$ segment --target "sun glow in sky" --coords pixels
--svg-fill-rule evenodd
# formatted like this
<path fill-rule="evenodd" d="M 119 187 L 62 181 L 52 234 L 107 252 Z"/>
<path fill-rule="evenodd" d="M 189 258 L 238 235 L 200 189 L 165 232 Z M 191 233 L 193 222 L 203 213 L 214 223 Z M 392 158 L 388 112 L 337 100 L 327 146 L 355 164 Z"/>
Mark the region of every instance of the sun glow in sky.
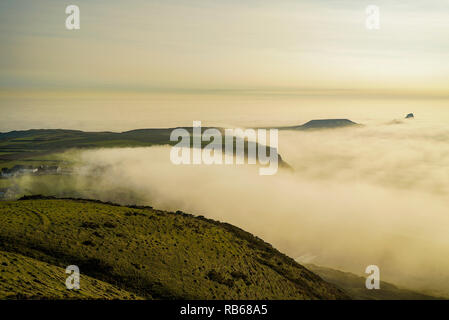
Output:
<path fill-rule="evenodd" d="M 3 88 L 72 89 L 156 90 L 164 89 L 185 90 L 241 89 L 250 90 L 389 90 L 405 93 L 416 90 L 436 94 L 448 94 L 449 79 L 449 2 L 440 0 L 416 1 L 375 1 L 380 10 L 381 30 L 367 30 L 365 25 L 367 1 L 264 1 L 206 1 L 184 0 L 162 1 L 75 1 L 81 12 L 81 30 L 71 31 L 65 29 L 65 3 L 54 0 L 29 1 L 21 0 L 7 0 L 0 3 L 1 36 L 0 67 L 0 84 Z"/>
<path fill-rule="evenodd" d="M 337 108 L 337 98 L 370 100 L 370 109 L 374 99 L 421 101 L 428 99 L 439 99 L 438 104 L 446 105 L 449 97 L 449 2 L 441 0 L 370 1 L 348 0 L 330 1 L 272 0 L 221 0 L 155 0 L 151 1 L 85 0 L 74 1 L 81 11 L 81 29 L 69 31 L 65 27 L 67 3 L 55 0 L 2 0 L 0 4 L 0 105 L 3 114 L 0 131 L 44 127 L 89 128 L 93 130 L 107 129 L 111 130 L 150 126 L 188 125 L 194 119 L 229 122 L 243 119 L 272 120 L 279 124 L 309 120 L 307 108 L 323 105 L 325 111 L 314 116 L 350 117 L 350 113 Z M 368 30 L 365 26 L 367 6 L 373 4 L 380 8 L 380 30 Z M 386 117 L 411 110 L 409 104 Z M 281 100 L 286 97 L 302 98 L 301 102 Z M 249 104 L 248 97 L 258 97 Z M 99 121 L 107 118 L 108 124 Z"/>
<path fill-rule="evenodd" d="M 199 119 L 203 126 L 252 127 L 298 125 L 313 119 L 346 118 L 364 125 L 353 130 L 280 132 L 279 153 L 294 168 L 294 172 L 281 172 L 270 180 L 258 181 L 250 171 L 228 171 L 230 167 L 208 166 L 199 175 L 196 166 L 173 166 L 166 154 L 168 147 L 93 150 L 79 155 L 84 167 L 104 173 L 103 177 L 95 175 L 94 189 L 75 183 L 82 192 L 110 197 L 130 191 L 131 199 L 145 199 L 146 204 L 174 211 L 179 209 L 232 223 L 258 235 L 293 257 L 310 254 L 325 265 L 358 273 L 365 271 L 359 265 L 386 263 L 382 275 L 419 289 L 441 289 L 449 296 L 448 230 L 449 156 L 447 150 L 449 114 L 449 0 L 69 0 L 0 0 L 0 132 L 31 129 L 75 129 L 87 131 L 122 131 L 144 128 L 190 126 Z M 79 5 L 81 16 L 81 30 L 67 30 L 65 8 L 71 4 Z M 365 25 L 369 4 L 380 8 L 380 30 L 368 30 Z M 414 120 L 402 120 L 410 112 L 415 114 Z"/>

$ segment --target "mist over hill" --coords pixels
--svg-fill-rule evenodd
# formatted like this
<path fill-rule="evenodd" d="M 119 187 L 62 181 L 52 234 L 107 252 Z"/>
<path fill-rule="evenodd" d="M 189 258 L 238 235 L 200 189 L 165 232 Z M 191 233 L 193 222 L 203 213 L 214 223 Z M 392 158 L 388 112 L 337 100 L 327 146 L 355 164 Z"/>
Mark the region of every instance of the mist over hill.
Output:
<path fill-rule="evenodd" d="M 35 129 L 23 131 L 13 131 L 5 133 L 0 133 L 0 167 L 8 168 L 18 164 L 21 165 L 32 165 L 36 166 L 45 164 L 49 162 L 53 164 L 57 163 L 57 160 L 51 156 L 72 149 L 124 148 L 127 147 L 141 147 L 160 146 L 164 145 L 171 146 L 175 145 L 180 141 L 171 141 L 171 133 L 176 129 L 183 129 L 190 134 L 190 146 L 194 148 L 193 139 L 194 131 L 193 127 L 175 127 L 177 128 L 153 129 L 137 129 L 120 133 L 112 132 L 85 132 L 77 130 L 53 129 Z M 277 154 L 277 161 L 280 167 L 291 168 L 283 159 L 275 147 L 264 145 L 256 141 L 250 141 L 248 137 L 241 137 L 234 134 L 231 146 L 235 152 L 238 142 L 242 142 L 244 151 L 242 155 L 246 158 L 254 156 L 249 151 L 252 146 L 256 150 L 265 149 L 268 154 L 274 153 Z M 224 141 L 225 129 L 221 128 L 201 127 L 202 134 L 209 129 L 216 129 L 222 136 L 221 141 L 209 141 L 201 140 L 199 145 L 202 149 L 211 144 L 216 144 L 218 148 L 224 151 Z"/>
<path fill-rule="evenodd" d="M 307 262 L 360 274 L 364 272 L 366 266 L 373 264 L 380 266 L 383 281 L 436 296 L 448 296 L 449 271 L 449 239 L 447 233 L 449 218 L 447 214 L 449 187 L 447 171 L 449 157 L 445 151 L 449 135 L 448 126 L 421 121 L 418 116 L 415 120 L 392 124 L 385 121 L 378 124 L 361 126 L 356 129 L 280 131 L 279 151 L 295 171 L 280 171 L 272 177 L 259 177 L 256 168 L 249 166 L 176 166 L 167 161 L 170 148 L 161 146 L 130 148 L 100 148 L 85 150 L 74 150 L 64 153 L 65 158 L 75 162 L 74 175 L 49 179 L 42 177 L 23 177 L 13 182 L 26 194 L 42 194 L 60 196 L 72 196 L 131 204 L 150 205 L 163 210 L 193 212 L 238 226 L 264 239 L 295 259 L 304 256 L 311 257 Z"/>
<path fill-rule="evenodd" d="M 328 282 L 334 284 L 340 288 L 344 289 L 344 291 L 354 299 L 361 300 L 432 300 L 443 299 L 445 298 L 425 294 L 425 293 L 408 290 L 409 289 L 399 288 L 393 284 L 383 281 L 380 282 L 380 288 L 376 290 L 367 290 L 365 284 L 366 280 L 365 276 L 358 275 L 351 273 L 324 267 L 318 266 L 311 264 L 306 264 L 305 266 L 312 271 L 317 274 Z"/>

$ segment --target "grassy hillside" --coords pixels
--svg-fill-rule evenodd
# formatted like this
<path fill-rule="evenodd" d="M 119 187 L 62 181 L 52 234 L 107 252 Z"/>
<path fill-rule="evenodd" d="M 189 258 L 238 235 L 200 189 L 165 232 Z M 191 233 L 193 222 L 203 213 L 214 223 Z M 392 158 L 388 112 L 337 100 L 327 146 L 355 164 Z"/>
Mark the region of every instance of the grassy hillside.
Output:
<path fill-rule="evenodd" d="M 0 202 L 0 244 L 1 258 L 11 270 L 1 275 L 5 279 L 0 282 L 0 298 L 5 298 L 9 295 L 37 296 L 67 298 L 57 282 L 64 284 L 66 265 L 78 265 L 82 274 L 89 277 L 81 281 L 81 290 L 78 297 L 128 298 L 127 294 L 150 299 L 340 299 L 347 298 L 344 293 L 258 238 L 233 226 L 180 212 L 174 213 L 156 210 L 149 207 L 126 207 L 93 201 L 62 199 L 43 199 L 36 197 L 26 200 Z M 23 277 L 21 270 L 30 270 L 39 282 L 27 277 L 20 282 L 10 279 Z M 109 297 L 101 290 L 113 287 Z M 91 280 L 100 281 L 97 286 L 91 285 Z M 51 288 L 48 293 L 43 286 Z"/>
<path fill-rule="evenodd" d="M 0 251 L 0 298 L 3 299 L 91 299 L 139 299 L 136 295 L 130 293 L 106 283 L 84 275 L 80 275 L 80 282 L 82 285 L 82 290 L 67 290 L 65 284 L 65 280 L 68 275 L 65 274 L 65 269 L 18 254 L 8 252 Z"/>
<path fill-rule="evenodd" d="M 365 286 L 366 278 L 350 273 L 314 265 L 309 263 L 306 267 L 323 278 L 327 282 L 332 283 L 345 290 L 353 299 L 374 300 L 426 300 L 443 299 L 401 288 L 399 288 L 392 284 L 387 282 L 381 281 L 379 290 L 367 290 Z"/>
<path fill-rule="evenodd" d="M 62 160 L 56 155 L 69 149 L 78 148 L 101 148 L 124 147 L 145 147 L 157 145 L 175 145 L 177 142 L 170 141 L 170 134 L 176 128 L 168 128 L 166 129 L 141 129 L 118 133 L 114 132 L 86 132 L 75 130 L 50 129 L 19 131 L 14 131 L 6 133 L 0 133 L 0 168 L 10 168 L 16 165 L 29 165 L 33 166 L 46 165 L 58 165 Z M 279 166 L 288 167 L 279 154 Z M 248 149 L 248 142 L 245 140 L 245 156 Z M 187 126 L 185 129 L 191 133 L 193 132 L 193 128 Z M 202 147 L 210 143 L 202 141 Z M 202 127 L 202 132 L 209 128 L 207 127 Z M 219 128 L 218 129 L 224 134 L 223 129 Z M 261 147 L 256 142 L 256 148 Z"/>

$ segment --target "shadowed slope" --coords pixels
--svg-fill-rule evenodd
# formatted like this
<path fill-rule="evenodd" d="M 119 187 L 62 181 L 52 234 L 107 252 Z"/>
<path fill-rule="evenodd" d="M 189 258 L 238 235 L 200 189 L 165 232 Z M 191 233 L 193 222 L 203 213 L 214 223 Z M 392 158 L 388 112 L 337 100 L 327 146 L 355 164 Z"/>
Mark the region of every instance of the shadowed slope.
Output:
<path fill-rule="evenodd" d="M 82 273 L 146 298 L 185 299 L 343 299 L 347 297 L 344 293 L 258 238 L 234 226 L 180 212 L 174 213 L 156 210 L 149 207 L 126 207 L 102 203 L 97 201 L 50 199 L 35 197 L 30 200 L 0 202 L 0 250 L 17 253 L 64 268 L 69 265 L 78 265 Z"/>

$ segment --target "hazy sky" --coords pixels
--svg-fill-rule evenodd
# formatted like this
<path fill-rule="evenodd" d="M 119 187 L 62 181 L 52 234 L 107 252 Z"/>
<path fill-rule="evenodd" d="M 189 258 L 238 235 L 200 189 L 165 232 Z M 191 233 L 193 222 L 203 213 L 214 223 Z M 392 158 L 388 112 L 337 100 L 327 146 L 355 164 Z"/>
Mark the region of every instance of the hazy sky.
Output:
<path fill-rule="evenodd" d="M 323 263 L 360 273 L 367 264 L 380 264 L 386 277 L 421 288 L 423 283 L 428 287 L 442 289 L 448 295 L 449 263 L 448 171 L 449 155 L 447 151 L 449 112 L 449 0 L 146 0 L 0 0 L 0 132 L 33 128 L 54 128 L 121 131 L 140 128 L 186 126 L 199 119 L 205 125 L 239 126 L 293 125 L 320 118 L 348 118 L 366 126 L 354 131 L 281 134 L 279 152 L 295 169 L 295 173 L 282 173 L 268 180 L 256 181 L 251 172 L 209 167 L 199 174 L 189 167 L 174 169 L 163 148 L 135 150 L 104 150 L 87 152 L 86 167 L 101 165 L 108 169 L 103 179 L 97 176 L 91 190 L 109 197 L 127 187 L 153 205 L 174 210 L 180 209 L 233 223 L 262 237 L 293 257 L 310 254 Z M 81 30 L 71 31 L 65 29 L 65 6 L 78 4 L 81 11 Z M 380 30 L 370 32 L 365 26 L 367 5 L 377 5 L 380 9 Z M 401 123 L 392 119 L 402 119 L 408 112 L 415 112 L 416 120 Z"/>
<path fill-rule="evenodd" d="M 0 88 L 9 90 L 19 88 L 76 90 L 87 89 L 139 90 L 298 90 L 308 92 L 351 92 L 393 92 L 397 94 L 449 95 L 449 0 L 366 1 L 352 0 L 341 1 L 261 0 L 173 0 L 153 1 L 83 0 L 66 2 L 57 0 L 1 0 L 0 5 Z M 65 6 L 77 3 L 81 12 L 81 29 L 76 31 L 65 30 Z M 371 3 L 380 7 L 381 30 L 368 31 L 365 26 L 366 8 Z"/>

